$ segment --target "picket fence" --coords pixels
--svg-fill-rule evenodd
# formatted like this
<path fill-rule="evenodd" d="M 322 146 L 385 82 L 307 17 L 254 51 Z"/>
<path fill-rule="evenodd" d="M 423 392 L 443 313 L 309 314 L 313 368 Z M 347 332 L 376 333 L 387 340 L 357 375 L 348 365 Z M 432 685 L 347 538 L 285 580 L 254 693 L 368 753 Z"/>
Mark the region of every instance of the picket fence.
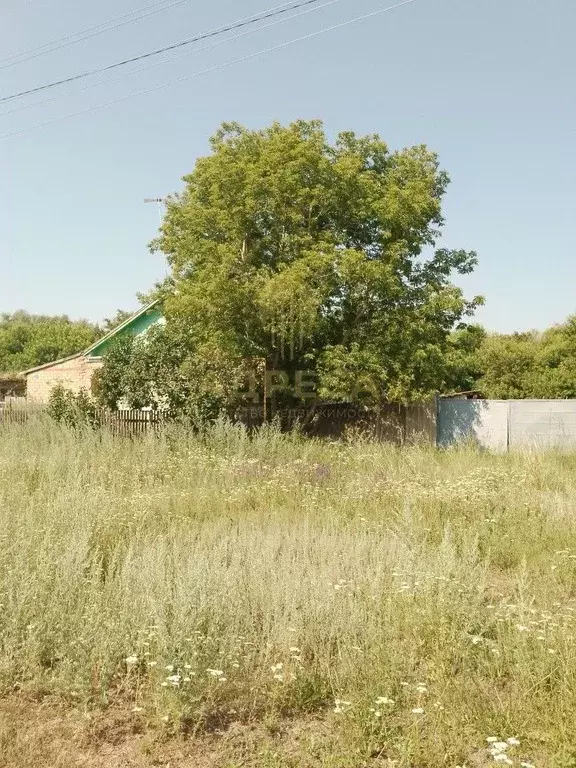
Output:
<path fill-rule="evenodd" d="M 114 412 L 99 409 L 96 413 L 96 420 L 99 425 L 110 430 L 113 434 L 130 436 L 141 435 L 158 426 L 161 422 L 161 415 L 156 412 L 139 410 L 126 410 Z M 29 404 L 0 402 L 0 426 L 14 424 L 23 425 L 31 419 L 45 413 L 45 408 L 41 406 L 36 406 Z"/>

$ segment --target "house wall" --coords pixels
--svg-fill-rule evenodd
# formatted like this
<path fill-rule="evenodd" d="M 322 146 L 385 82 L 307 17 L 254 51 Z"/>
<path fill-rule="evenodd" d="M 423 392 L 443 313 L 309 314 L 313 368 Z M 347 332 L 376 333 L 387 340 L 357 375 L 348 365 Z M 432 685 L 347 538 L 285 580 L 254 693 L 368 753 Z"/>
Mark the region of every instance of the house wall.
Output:
<path fill-rule="evenodd" d="M 26 376 L 27 384 L 27 400 L 32 403 L 45 404 L 49 401 L 51 392 L 58 384 L 76 393 L 83 389 L 90 390 L 92 376 L 96 370 L 102 366 L 102 360 L 92 360 L 83 356 L 78 357 L 52 365 L 46 368 L 31 373 Z"/>

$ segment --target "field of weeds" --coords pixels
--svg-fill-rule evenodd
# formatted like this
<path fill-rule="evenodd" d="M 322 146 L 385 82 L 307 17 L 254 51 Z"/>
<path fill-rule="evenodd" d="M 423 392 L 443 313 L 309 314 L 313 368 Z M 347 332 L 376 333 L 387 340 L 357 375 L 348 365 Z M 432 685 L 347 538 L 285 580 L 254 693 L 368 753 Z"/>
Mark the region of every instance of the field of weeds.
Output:
<path fill-rule="evenodd" d="M 250 440 L 242 429 L 222 424 L 197 437 L 175 430 L 134 442 L 99 433 L 80 434 L 39 421 L 0 430 L 0 765 L 5 766 L 239 766 L 355 768 L 361 766 L 412 768 L 505 765 L 566 768 L 576 767 L 576 456 L 557 453 L 496 456 L 471 450 L 400 449 L 359 440 L 348 443 L 313 442 L 267 429 Z"/>

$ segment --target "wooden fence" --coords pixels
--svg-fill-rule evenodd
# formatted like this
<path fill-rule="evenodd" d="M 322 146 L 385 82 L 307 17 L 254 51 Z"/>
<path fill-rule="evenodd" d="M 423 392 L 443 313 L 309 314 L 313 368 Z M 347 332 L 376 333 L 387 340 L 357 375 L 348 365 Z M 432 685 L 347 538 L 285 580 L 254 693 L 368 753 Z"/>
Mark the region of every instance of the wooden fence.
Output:
<path fill-rule="evenodd" d="M 24 424 L 30 416 L 32 409 L 21 405 L 15 406 L 5 402 L 0 402 L 0 424 Z"/>
<path fill-rule="evenodd" d="M 97 424 L 117 435 L 131 436 L 141 435 L 158 426 L 161 422 L 161 415 L 156 412 L 137 410 L 126 410 L 115 412 L 103 410 L 98 410 L 95 415 Z M 15 424 L 23 425 L 36 416 L 45 414 L 45 406 L 37 406 L 0 402 L 0 426 Z"/>
<path fill-rule="evenodd" d="M 109 429 L 114 435 L 131 436 L 142 435 L 153 429 L 158 427 L 162 421 L 162 415 L 155 411 L 129 410 L 125 410 L 114 412 L 103 410 L 97 411 L 97 423 L 104 428 Z"/>
<path fill-rule="evenodd" d="M 287 431 L 297 426 L 306 436 L 340 439 L 353 432 L 367 434 L 378 440 L 399 445 L 418 443 L 436 444 L 436 403 L 407 405 L 399 404 L 388 404 L 378 409 L 365 409 L 355 405 L 343 403 L 323 403 L 308 407 L 281 409 L 273 414 L 283 430 Z M 116 412 L 97 410 L 95 422 L 115 435 L 126 436 L 139 436 L 157 428 L 163 423 L 162 413 L 144 410 L 124 410 Z M 0 402 L 0 425 L 15 424 L 25 424 L 31 417 L 43 413 L 44 407 Z M 250 430 L 260 427 L 264 422 L 262 407 L 248 407 L 229 412 L 231 420 L 242 423 Z"/>

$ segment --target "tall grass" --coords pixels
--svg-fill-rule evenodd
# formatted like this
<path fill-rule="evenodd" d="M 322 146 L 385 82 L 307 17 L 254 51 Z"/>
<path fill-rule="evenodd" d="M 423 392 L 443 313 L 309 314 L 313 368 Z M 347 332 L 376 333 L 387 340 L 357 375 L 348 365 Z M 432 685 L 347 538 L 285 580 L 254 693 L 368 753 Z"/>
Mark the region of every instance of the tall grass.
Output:
<path fill-rule="evenodd" d="M 395 761 L 401 766 L 487 765 L 491 763 L 576 766 L 574 719 L 576 708 L 576 457 L 554 453 L 498 456 L 467 450 L 402 449 L 359 441 L 347 444 L 308 441 L 267 428 L 251 439 L 242 428 L 221 424 L 196 437 L 176 430 L 134 442 L 95 432 L 81 434 L 40 421 L 0 430 L 0 686 L 6 695 L 15 690 L 54 694 L 82 708 L 121 702 L 139 717 L 167 728 L 196 732 L 241 719 L 320 718 L 331 733 L 329 765 L 362 765 L 368 759 Z M 512 744 L 491 746 L 490 738 Z"/>

